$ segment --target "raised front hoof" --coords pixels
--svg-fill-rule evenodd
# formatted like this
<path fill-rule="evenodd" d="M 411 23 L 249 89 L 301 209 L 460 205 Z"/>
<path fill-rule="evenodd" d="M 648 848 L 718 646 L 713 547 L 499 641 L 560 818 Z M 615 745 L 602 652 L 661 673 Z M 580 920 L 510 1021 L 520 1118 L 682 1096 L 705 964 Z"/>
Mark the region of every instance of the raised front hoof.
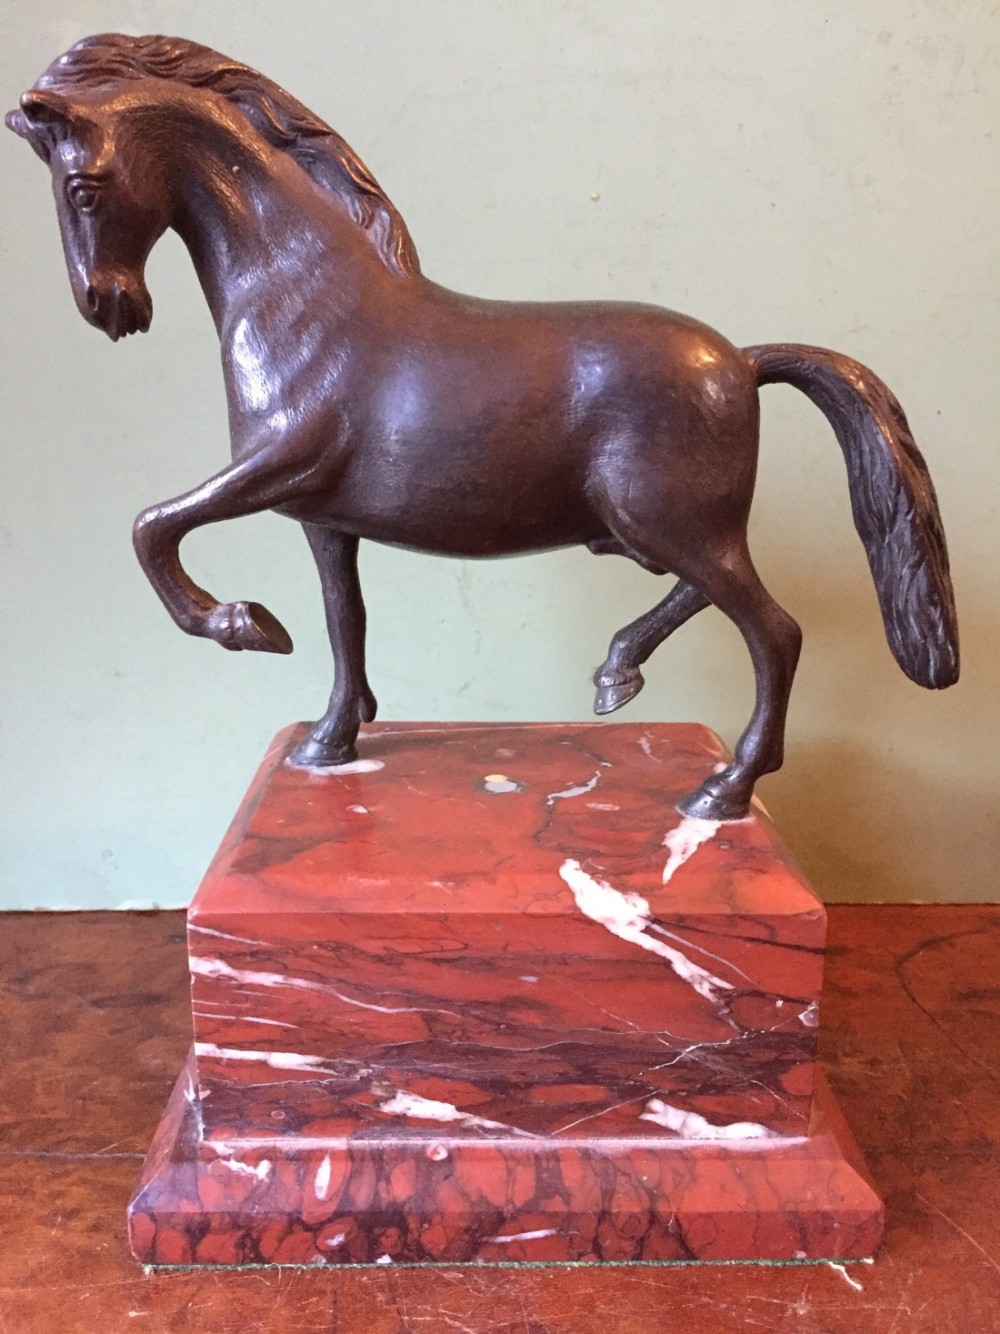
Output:
<path fill-rule="evenodd" d="M 221 604 L 210 614 L 206 633 L 228 650 L 237 651 L 246 650 L 288 654 L 293 651 L 292 639 L 280 621 L 261 604 L 241 601 L 227 604 Z"/>
<path fill-rule="evenodd" d="M 612 713 L 634 698 L 644 687 L 644 679 L 640 671 L 636 670 L 622 680 L 607 683 L 598 677 L 595 683 L 597 687 L 594 704 L 594 713 L 600 716 Z"/>
<path fill-rule="evenodd" d="M 747 816 L 752 792 L 741 798 L 720 788 L 710 780 L 706 780 L 698 789 L 682 798 L 677 804 L 677 808 L 683 815 L 694 818 L 715 821 L 726 821 L 743 819 Z"/>
<path fill-rule="evenodd" d="M 357 757 L 357 750 L 355 744 L 337 740 L 324 740 L 309 735 L 287 756 L 287 762 L 294 767 L 311 769 L 332 768 L 355 761 Z"/>

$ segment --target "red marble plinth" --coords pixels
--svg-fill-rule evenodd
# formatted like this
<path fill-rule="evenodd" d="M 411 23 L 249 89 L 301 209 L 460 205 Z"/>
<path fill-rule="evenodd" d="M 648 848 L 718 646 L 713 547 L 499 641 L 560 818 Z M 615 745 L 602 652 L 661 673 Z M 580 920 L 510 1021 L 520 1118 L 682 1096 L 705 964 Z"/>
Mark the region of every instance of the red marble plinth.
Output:
<path fill-rule="evenodd" d="M 190 1068 L 166 1115 L 129 1216 L 134 1253 L 150 1263 L 539 1259 L 813 1258 L 868 1254 L 878 1237 L 881 1209 L 828 1099 L 814 1100 L 815 1044 L 826 915 L 763 815 L 721 824 L 680 817 L 672 804 L 724 758 L 714 734 L 695 726 L 456 725 L 371 727 L 360 743 L 360 762 L 317 774 L 284 763 L 302 729 L 289 729 L 274 742 L 188 913 L 195 1040 Z"/>
<path fill-rule="evenodd" d="M 476 1136 L 456 1135 L 452 1126 L 438 1127 L 433 1136 L 414 1136 L 406 1127 L 376 1136 L 320 1140 L 298 1136 L 229 1144 L 205 1141 L 200 1128 L 192 1058 L 174 1090 L 129 1210 L 130 1242 L 137 1259 L 160 1265 L 465 1263 L 729 1260 L 849 1259 L 870 1256 L 881 1235 L 881 1206 L 826 1084 L 818 1076 L 809 1136 L 722 1142 L 596 1136 L 563 1141 L 550 1136 L 518 1137 L 484 1129 Z"/>

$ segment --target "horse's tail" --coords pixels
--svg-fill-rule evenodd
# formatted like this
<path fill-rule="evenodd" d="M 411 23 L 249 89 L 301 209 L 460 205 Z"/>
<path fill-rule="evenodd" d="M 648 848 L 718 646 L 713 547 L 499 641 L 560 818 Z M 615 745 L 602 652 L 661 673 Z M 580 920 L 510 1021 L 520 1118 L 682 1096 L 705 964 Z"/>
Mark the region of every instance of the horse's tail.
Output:
<path fill-rule="evenodd" d="M 947 551 L 936 496 L 924 459 L 915 444 L 903 411 L 891 391 L 868 368 L 845 356 L 822 348 L 790 344 L 773 344 L 743 350 L 756 372 L 758 384 L 785 382 L 802 391 L 828 417 L 846 459 L 854 523 L 867 552 L 890 648 L 905 674 L 925 688 L 943 688 L 956 682 L 959 672 L 958 629 Z"/>

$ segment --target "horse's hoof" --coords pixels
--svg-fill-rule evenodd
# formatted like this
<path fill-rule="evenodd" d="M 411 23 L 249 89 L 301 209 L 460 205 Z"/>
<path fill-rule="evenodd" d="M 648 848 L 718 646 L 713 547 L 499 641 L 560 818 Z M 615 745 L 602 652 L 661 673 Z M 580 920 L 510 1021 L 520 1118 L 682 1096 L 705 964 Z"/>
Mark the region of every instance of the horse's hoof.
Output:
<path fill-rule="evenodd" d="M 354 744 L 341 741 L 318 739 L 311 735 L 305 738 L 287 757 L 287 762 L 294 767 L 314 769 L 334 767 L 357 760 L 357 750 Z"/>
<path fill-rule="evenodd" d="M 683 815 L 699 819 L 715 821 L 726 821 L 743 819 L 747 816 L 752 793 L 743 800 L 734 795 L 718 789 L 709 779 L 697 789 L 677 802 L 677 808 Z"/>
<path fill-rule="evenodd" d="M 280 621 L 261 604 L 243 601 L 220 606 L 209 616 L 209 634 L 227 649 L 235 651 L 246 650 L 290 654 L 293 650 L 292 639 Z"/>
<path fill-rule="evenodd" d="M 644 687 L 644 679 L 640 671 L 636 669 L 623 680 L 605 683 L 599 676 L 596 681 L 597 689 L 593 708 L 596 715 L 605 715 L 614 712 L 635 697 Z"/>

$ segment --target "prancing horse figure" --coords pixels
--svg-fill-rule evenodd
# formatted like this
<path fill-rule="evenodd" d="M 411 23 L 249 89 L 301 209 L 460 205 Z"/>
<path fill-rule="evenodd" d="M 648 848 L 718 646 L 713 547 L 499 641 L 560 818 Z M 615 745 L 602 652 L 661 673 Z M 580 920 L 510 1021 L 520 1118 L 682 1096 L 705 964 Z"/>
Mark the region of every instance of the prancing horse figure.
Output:
<path fill-rule="evenodd" d="M 269 79 L 200 45 L 176 38 L 106 35 L 85 39 L 51 64 L 6 121 L 49 165 L 73 294 L 82 316 L 114 339 L 150 327 L 152 308 L 143 268 L 155 241 L 172 226 L 189 250 L 220 336 L 234 461 L 201 486 L 139 514 L 133 540 L 145 573 L 179 627 L 232 648 L 289 653 L 292 641 L 278 619 L 253 601 L 222 604 L 190 579 L 179 561 L 179 543 L 195 527 L 271 508 L 301 522 L 318 565 L 336 668 L 328 709 L 290 759 L 300 766 L 335 766 L 355 758 L 358 727 L 376 714 L 364 666 L 365 613 L 356 569 L 359 538 L 458 557 L 499 556 L 582 544 L 679 577 L 666 599 L 615 635 L 595 679 L 597 713 L 613 712 L 642 689 L 641 665 L 667 636 L 711 602 L 736 624 L 748 645 L 756 675 L 756 706 L 729 765 L 681 801 L 684 813 L 715 820 L 743 817 L 758 777 L 781 766 L 787 702 L 800 647 L 800 629 L 762 586 L 747 548 L 747 527 L 758 456 L 758 386 L 782 381 L 801 389 L 829 418 L 845 456 L 855 523 L 866 548 L 891 649 L 906 675 L 927 688 L 950 686 L 958 676 L 957 627 L 944 538 L 931 480 L 895 397 L 869 369 L 833 351 L 784 343 L 739 349 L 698 321 L 656 307 L 621 303 L 532 304 L 481 300 L 449 292 L 422 275 L 408 229 L 371 174 L 340 136 Z"/>

